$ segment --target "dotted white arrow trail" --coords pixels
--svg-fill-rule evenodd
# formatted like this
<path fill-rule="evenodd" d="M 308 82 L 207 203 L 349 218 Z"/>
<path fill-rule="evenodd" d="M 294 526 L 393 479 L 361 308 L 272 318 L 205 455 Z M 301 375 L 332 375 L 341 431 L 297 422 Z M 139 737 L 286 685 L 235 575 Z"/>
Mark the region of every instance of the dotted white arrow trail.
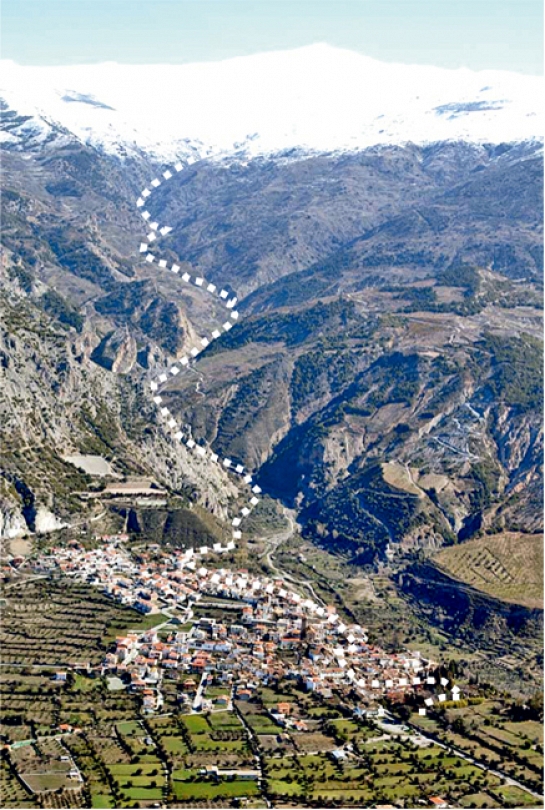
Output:
<path fill-rule="evenodd" d="M 205 567 L 197 568 L 198 561 L 211 553 L 219 554 L 236 549 L 236 542 L 242 535 L 240 527 L 243 521 L 259 502 L 260 487 L 254 483 L 252 475 L 241 465 L 228 458 L 221 458 L 209 449 L 199 444 L 181 430 L 179 424 L 163 401 L 161 390 L 171 377 L 175 377 L 192 363 L 206 347 L 230 330 L 240 316 L 236 309 L 237 297 L 230 298 L 227 290 L 221 289 L 199 276 L 192 276 L 186 272 L 180 274 L 180 266 L 158 258 L 151 248 L 159 236 L 164 237 L 172 231 L 171 226 L 162 226 L 156 221 L 151 221 L 152 215 L 147 207 L 152 191 L 184 170 L 184 166 L 180 161 L 171 168 L 164 171 L 161 177 L 154 178 L 142 192 L 136 203 L 142 217 L 150 229 L 145 241 L 140 243 L 140 253 L 145 255 L 145 261 L 179 277 L 184 284 L 193 285 L 216 298 L 227 309 L 227 319 L 207 336 L 202 337 L 196 345 L 150 383 L 152 397 L 165 427 L 170 430 L 174 439 L 202 458 L 219 464 L 229 471 L 240 475 L 251 492 L 247 503 L 231 521 L 233 539 L 224 546 L 219 542 L 211 548 L 202 547 L 197 551 L 188 548 L 183 559 L 183 565 L 203 579 L 209 574 Z M 210 581 L 215 586 L 223 580 L 230 588 L 234 585 L 242 590 L 248 587 L 257 592 L 262 590 L 269 595 L 275 593 L 278 598 L 294 603 L 299 603 L 304 610 L 336 626 L 336 632 L 348 642 L 348 646 L 335 648 L 334 654 L 340 667 L 346 668 L 346 675 L 356 689 L 378 689 L 436 684 L 436 679 L 430 675 L 422 678 L 415 673 L 424 671 L 422 666 L 413 667 L 412 676 L 391 679 L 377 678 L 369 680 L 358 679 L 354 670 L 349 666 L 349 657 L 358 649 L 354 643 L 358 636 L 366 638 L 363 629 L 357 625 L 347 628 L 336 613 L 327 615 L 327 610 L 315 603 L 266 580 L 255 579 L 250 583 L 247 576 L 222 568 L 211 576 Z M 445 692 L 434 698 L 429 697 L 424 700 L 425 706 L 432 706 L 435 701 L 442 702 L 448 700 Z M 451 689 L 451 700 L 459 700 L 460 690 L 455 684 Z M 444 689 L 449 685 L 449 679 L 441 678 L 440 683 Z M 426 708 L 421 707 L 418 714 L 426 715 Z M 193 159 L 187 159 L 186 165 L 193 163 Z"/>

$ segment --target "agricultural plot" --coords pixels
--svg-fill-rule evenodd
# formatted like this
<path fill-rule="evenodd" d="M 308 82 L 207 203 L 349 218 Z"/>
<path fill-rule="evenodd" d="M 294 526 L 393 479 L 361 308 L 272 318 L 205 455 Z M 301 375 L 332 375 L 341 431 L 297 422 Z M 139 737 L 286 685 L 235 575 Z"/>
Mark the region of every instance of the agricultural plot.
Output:
<path fill-rule="evenodd" d="M 461 706 L 457 708 L 449 708 L 441 712 L 423 717 L 412 715 L 411 722 L 421 728 L 438 736 L 443 742 L 453 745 L 479 760 L 488 763 L 531 788 L 539 792 L 543 790 L 542 772 L 543 768 L 543 729 L 541 723 L 527 720 L 515 723 L 509 716 L 507 707 L 499 700 L 488 700 L 476 705 Z"/>
<path fill-rule="evenodd" d="M 316 732 L 292 732 L 290 736 L 296 749 L 301 752 L 325 752 L 333 750 L 336 746 L 335 740 L 330 737 L 318 731 Z"/>
<path fill-rule="evenodd" d="M 543 569 L 543 536 L 507 532 L 500 534 L 477 539 L 441 550 L 433 559 L 448 574 L 496 598 L 534 608 L 543 608 L 543 583 L 541 573 Z"/>
<path fill-rule="evenodd" d="M 282 732 L 282 727 L 272 720 L 268 715 L 259 713 L 252 713 L 245 716 L 245 720 L 255 734 L 262 735 L 278 734 Z"/>
<path fill-rule="evenodd" d="M 42 794 L 40 798 L 41 806 L 45 809 L 51 808 L 51 810 L 62 810 L 71 808 L 78 810 L 85 804 L 85 795 L 83 790 L 70 789 L 59 792 L 50 792 Z"/>
<path fill-rule="evenodd" d="M 58 583 L 47 580 L 41 580 L 6 589 L 3 594 L 2 625 L 0 629 L 0 642 L 3 664 L 48 665 L 60 668 L 79 662 L 99 664 L 111 641 L 116 635 L 129 629 L 140 629 L 163 620 L 163 616 L 143 617 L 131 609 L 120 607 L 94 589 L 65 581 Z"/>
<path fill-rule="evenodd" d="M 114 722 L 133 717 L 139 706 L 137 698 L 131 694 L 110 692 L 102 679 L 69 674 L 66 682 L 56 682 L 55 677 L 56 669 L 39 668 L 32 671 L 36 673 L 30 676 L 20 674 L 20 668 L 4 667 L 0 679 L 0 738 L 9 743 L 52 734 L 52 729 L 64 724 L 80 727 L 96 722 Z"/>
<path fill-rule="evenodd" d="M 459 803 L 461 807 L 474 808 L 488 808 L 497 806 L 497 802 L 493 799 L 491 795 L 484 793 L 477 793 L 473 794 L 469 794 L 461 798 Z"/>
<path fill-rule="evenodd" d="M 364 744 L 367 740 L 377 736 L 377 732 L 361 721 L 358 722 L 352 719 L 342 718 L 334 718 L 326 721 L 322 721 L 324 730 L 333 737 L 337 745 L 342 745 L 348 742 L 354 744 Z"/>
<path fill-rule="evenodd" d="M 204 694 L 205 698 L 213 700 L 217 698 L 226 694 L 229 690 L 224 686 L 212 686 L 208 685 L 205 690 Z"/>
<path fill-rule="evenodd" d="M 194 781 L 175 781 L 173 787 L 175 798 L 191 805 L 192 802 L 204 800 L 217 800 L 222 799 L 229 800 L 235 798 L 250 797 L 255 796 L 258 792 L 258 787 L 256 781 L 252 780 L 220 780 L 219 782 L 207 781 L 198 778 Z"/>
<path fill-rule="evenodd" d="M 275 754 L 281 756 L 286 756 L 295 753 L 296 749 L 292 737 L 285 733 L 272 735 L 258 735 L 257 738 L 260 750 L 266 755 Z"/>
<path fill-rule="evenodd" d="M 145 724 L 153 738 L 157 748 L 157 753 L 168 766 L 173 775 L 172 781 L 186 781 L 201 768 L 216 766 L 229 769 L 246 768 L 251 767 L 253 759 L 246 732 L 237 716 L 233 712 L 224 711 L 205 715 L 183 715 L 153 718 L 146 718 Z"/>
<path fill-rule="evenodd" d="M 535 807 L 536 800 L 531 796 L 515 786 L 501 786 L 496 789 L 493 794 L 498 801 L 504 806 L 508 803 L 512 807 L 520 808 L 525 807 Z"/>
<path fill-rule="evenodd" d="M 25 789 L 20 781 L 15 774 L 15 770 L 11 768 L 5 759 L 0 759 L 0 806 L 6 808 L 31 808 L 36 805 L 29 790 Z"/>
<path fill-rule="evenodd" d="M 457 802 L 466 795 L 474 795 L 477 790 L 494 789 L 501 784 L 498 778 L 483 772 L 456 756 L 447 756 L 443 750 L 433 745 L 425 749 L 419 749 L 407 742 L 387 741 L 379 744 L 371 742 L 354 754 L 348 754 L 345 759 L 338 761 L 330 754 L 299 755 L 291 757 L 266 759 L 265 775 L 268 793 L 276 804 L 289 804 L 294 797 L 323 806 L 351 803 L 395 803 L 401 800 L 429 803 L 429 797 L 439 794 Z M 498 807 L 492 795 L 487 795 L 487 800 Z"/>
<path fill-rule="evenodd" d="M 148 754 L 155 754 L 156 744 L 140 721 L 126 721 L 116 725 L 115 730 L 117 738 L 122 748 L 133 758 Z"/>
<path fill-rule="evenodd" d="M 246 731 L 236 716 L 231 713 L 229 725 L 226 725 L 226 717 L 222 717 L 223 726 L 218 726 L 218 721 L 214 715 L 204 716 L 199 715 L 185 716 L 181 720 L 186 732 L 185 737 L 189 749 L 192 755 L 211 753 L 223 757 L 227 754 L 230 764 L 247 762 L 250 758 L 250 750 Z M 198 761 L 198 756 L 193 756 L 191 762 Z M 222 715 L 228 715 L 225 711 Z"/>
<path fill-rule="evenodd" d="M 232 712 L 226 710 L 224 711 L 219 711 L 211 713 L 207 716 L 208 725 L 213 729 L 219 730 L 236 729 L 240 729 L 241 727 L 240 721 L 236 715 Z"/>
<path fill-rule="evenodd" d="M 155 741 L 148 745 L 146 739 L 151 739 L 137 720 L 114 726 L 97 729 L 97 734 L 89 738 L 92 745 L 93 758 L 100 762 L 104 777 L 114 800 L 114 808 L 120 804 L 133 806 L 134 802 L 152 802 L 162 798 L 166 788 L 165 766 L 157 753 Z M 97 790 L 97 796 L 102 794 Z"/>
<path fill-rule="evenodd" d="M 16 769 L 20 779 L 29 791 L 36 794 L 66 790 L 79 789 L 81 782 L 81 776 L 67 749 L 63 747 L 59 741 L 54 739 L 48 739 L 13 749 L 11 755 L 11 762 Z"/>

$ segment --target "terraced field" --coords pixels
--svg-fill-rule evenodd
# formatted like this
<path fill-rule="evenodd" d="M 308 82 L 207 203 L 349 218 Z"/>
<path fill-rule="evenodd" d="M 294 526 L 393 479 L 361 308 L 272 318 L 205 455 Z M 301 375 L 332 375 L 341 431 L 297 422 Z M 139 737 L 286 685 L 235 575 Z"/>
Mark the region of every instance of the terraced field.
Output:
<path fill-rule="evenodd" d="M 543 608 L 543 545 L 542 536 L 511 532 L 507 532 L 473 540 L 441 550 L 434 558 L 434 562 L 449 575 L 498 599 L 519 604 L 531 608 Z"/>
<path fill-rule="evenodd" d="M 68 683 L 59 683 L 54 680 L 55 669 L 37 668 L 32 675 L 22 674 L 20 669 L 4 667 L 0 673 L 0 737 L 10 744 L 51 734 L 52 726 L 63 724 L 82 726 L 93 723 L 119 722 L 133 717 L 139 706 L 136 696 L 121 692 L 109 692 L 102 680 L 77 676 L 69 679 Z"/>
<path fill-rule="evenodd" d="M 59 668 L 80 662 L 94 665 L 99 663 L 112 640 L 117 634 L 129 630 L 143 630 L 151 624 L 165 621 L 160 614 L 143 617 L 132 609 L 118 606 L 94 589 L 65 581 L 61 584 L 44 579 L 7 588 L 3 591 L 2 620 L 0 631 L 0 642 L 3 664 L 26 665 L 48 665 Z"/>

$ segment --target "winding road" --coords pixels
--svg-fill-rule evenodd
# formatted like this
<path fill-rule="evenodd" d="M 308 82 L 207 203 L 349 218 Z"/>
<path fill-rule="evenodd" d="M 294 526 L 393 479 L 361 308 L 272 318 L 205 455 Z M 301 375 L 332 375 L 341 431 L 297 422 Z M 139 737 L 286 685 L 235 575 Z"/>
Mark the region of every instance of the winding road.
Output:
<path fill-rule="evenodd" d="M 271 536 L 263 538 L 267 545 L 266 550 L 260 555 L 260 559 L 264 560 L 276 576 L 300 587 L 304 588 L 309 592 L 312 599 L 320 605 L 325 605 L 324 601 L 317 595 L 313 586 L 310 582 L 299 580 L 283 570 L 272 560 L 274 556 L 281 546 L 292 538 L 298 529 L 298 526 L 287 507 L 282 507 L 283 513 L 289 525 L 287 529 L 279 532 Z"/>

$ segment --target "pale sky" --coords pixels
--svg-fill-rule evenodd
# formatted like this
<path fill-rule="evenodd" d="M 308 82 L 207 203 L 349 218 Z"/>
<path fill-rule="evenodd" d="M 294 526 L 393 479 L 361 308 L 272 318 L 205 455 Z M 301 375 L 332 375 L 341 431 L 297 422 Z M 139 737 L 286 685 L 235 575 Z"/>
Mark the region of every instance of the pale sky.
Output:
<path fill-rule="evenodd" d="M 293 48 L 320 42 L 352 50 L 386 61 L 479 69 L 502 69 L 534 74 L 543 73 L 543 0 L 2 0 L 1 57 L 23 64 L 58 65 L 112 61 L 131 64 L 209 61 L 267 51 Z"/>

